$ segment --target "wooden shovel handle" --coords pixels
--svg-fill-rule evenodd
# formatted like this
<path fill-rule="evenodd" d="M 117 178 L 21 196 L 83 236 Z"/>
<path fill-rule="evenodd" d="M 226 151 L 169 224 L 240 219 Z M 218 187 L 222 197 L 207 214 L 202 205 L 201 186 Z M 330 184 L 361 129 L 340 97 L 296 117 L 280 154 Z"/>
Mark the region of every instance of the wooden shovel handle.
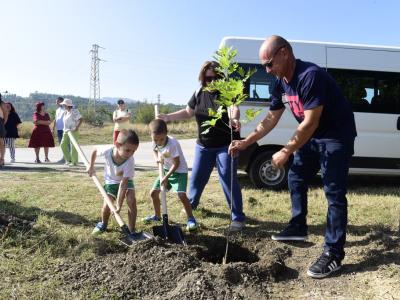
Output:
<path fill-rule="evenodd" d="M 163 166 L 161 154 L 158 151 L 158 159 L 159 161 L 158 166 L 160 182 L 161 198 L 161 209 L 162 215 L 167 215 L 166 193 L 166 189 L 165 184 L 161 184 L 161 180 L 163 177 Z M 155 104 L 154 108 L 155 110 L 155 116 L 156 118 L 159 113 L 159 108 L 158 104 Z"/>

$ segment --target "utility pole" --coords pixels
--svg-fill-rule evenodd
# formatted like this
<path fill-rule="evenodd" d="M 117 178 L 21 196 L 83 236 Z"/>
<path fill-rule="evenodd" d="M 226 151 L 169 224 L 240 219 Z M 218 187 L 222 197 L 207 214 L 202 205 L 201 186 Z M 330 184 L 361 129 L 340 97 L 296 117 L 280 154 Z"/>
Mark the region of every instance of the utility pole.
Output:
<path fill-rule="evenodd" d="M 157 96 L 157 100 L 159 107 L 160 105 L 161 100 L 161 96 L 159 93 Z"/>
<path fill-rule="evenodd" d="M 95 112 L 95 107 L 96 103 L 100 98 L 100 88 L 99 67 L 99 62 L 105 60 L 103 60 L 98 57 L 98 50 L 99 48 L 104 49 L 106 49 L 96 44 L 92 44 L 92 50 L 90 50 L 91 56 L 91 64 L 90 85 L 90 91 L 88 109 L 90 111 Z"/>

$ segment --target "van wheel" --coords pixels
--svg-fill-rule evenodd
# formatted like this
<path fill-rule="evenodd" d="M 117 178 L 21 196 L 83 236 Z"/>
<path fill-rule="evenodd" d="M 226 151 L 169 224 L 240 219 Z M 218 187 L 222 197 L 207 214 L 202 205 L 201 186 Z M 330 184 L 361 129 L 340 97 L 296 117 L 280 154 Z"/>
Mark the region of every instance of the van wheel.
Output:
<path fill-rule="evenodd" d="M 267 151 L 261 153 L 256 156 L 251 165 L 249 169 L 249 175 L 252 182 L 257 188 L 265 188 L 275 190 L 279 190 L 287 187 L 287 179 L 288 169 L 289 167 L 287 162 L 283 169 L 277 169 L 272 166 L 272 156 L 276 151 Z"/>

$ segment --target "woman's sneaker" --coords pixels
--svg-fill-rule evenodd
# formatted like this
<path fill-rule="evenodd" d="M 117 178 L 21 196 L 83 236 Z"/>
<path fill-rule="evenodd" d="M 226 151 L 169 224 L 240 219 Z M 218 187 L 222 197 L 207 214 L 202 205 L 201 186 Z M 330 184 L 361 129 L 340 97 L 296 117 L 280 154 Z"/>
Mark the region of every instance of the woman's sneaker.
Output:
<path fill-rule="evenodd" d="M 188 230 L 186 231 L 192 232 L 196 231 L 198 229 L 198 225 L 195 218 L 193 217 L 192 217 L 188 219 L 186 229 Z"/>
<path fill-rule="evenodd" d="M 238 232 L 242 230 L 245 226 L 245 221 L 232 221 L 228 229 L 229 229 L 230 232 Z"/>
<path fill-rule="evenodd" d="M 97 235 L 102 233 L 106 231 L 107 227 L 103 222 L 98 222 L 92 232 L 92 235 Z"/>
<path fill-rule="evenodd" d="M 161 221 L 161 218 L 155 215 L 150 215 L 145 217 L 141 220 L 146 224 L 155 223 L 157 223 Z"/>
<path fill-rule="evenodd" d="M 307 239 L 307 233 L 304 231 L 300 231 L 297 227 L 289 225 L 284 229 L 280 232 L 271 236 L 271 239 L 277 241 L 306 241 Z"/>
<path fill-rule="evenodd" d="M 329 252 L 324 252 L 313 265 L 311 265 L 307 272 L 307 275 L 313 278 L 323 278 L 340 269 L 341 267 L 341 261 Z"/>

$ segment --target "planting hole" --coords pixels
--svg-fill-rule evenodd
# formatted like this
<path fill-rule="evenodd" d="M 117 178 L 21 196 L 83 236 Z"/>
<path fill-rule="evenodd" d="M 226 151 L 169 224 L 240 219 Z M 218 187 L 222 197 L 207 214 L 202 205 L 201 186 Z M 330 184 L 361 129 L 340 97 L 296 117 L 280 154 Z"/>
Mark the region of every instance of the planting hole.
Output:
<path fill-rule="evenodd" d="M 198 254 L 199 259 L 216 264 L 221 264 L 225 255 L 226 247 L 226 242 L 225 238 L 221 237 L 208 237 L 197 243 L 202 246 Z M 240 262 L 253 263 L 259 261 L 259 257 L 252 251 L 236 242 L 230 242 L 228 248 L 227 263 Z"/>

